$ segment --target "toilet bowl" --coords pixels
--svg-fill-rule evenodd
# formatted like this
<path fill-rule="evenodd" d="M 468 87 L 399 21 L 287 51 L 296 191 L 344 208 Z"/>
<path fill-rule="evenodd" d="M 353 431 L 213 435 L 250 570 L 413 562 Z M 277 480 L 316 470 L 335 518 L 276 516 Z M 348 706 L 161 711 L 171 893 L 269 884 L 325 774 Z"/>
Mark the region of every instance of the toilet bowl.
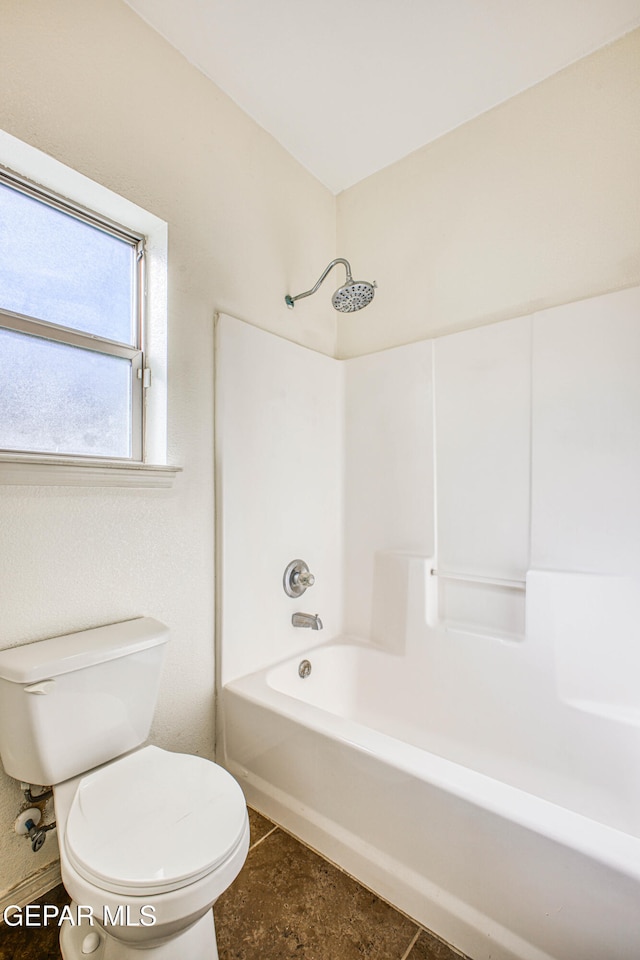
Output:
<path fill-rule="evenodd" d="M 73 900 L 72 917 L 75 922 L 65 921 L 60 935 L 63 960 L 79 960 L 88 954 L 96 960 L 121 960 L 185 956 L 193 960 L 214 960 L 217 956 L 211 907 L 242 869 L 249 847 L 249 825 L 245 801 L 239 785 L 223 768 L 204 759 L 147 746 L 53 788 L 63 884 Z"/>
<path fill-rule="evenodd" d="M 62 881 L 73 902 L 61 929 L 60 941 L 63 960 L 178 960 L 218 960 L 212 905 L 239 873 L 249 849 L 249 826 L 245 800 L 239 785 L 228 772 L 211 761 L 146 745 L 157 696 L 167 628 L 151 618 L 140 618 L 0 651 L 0 754 L 7 774 L 28 784 L 53 784 Z"/>

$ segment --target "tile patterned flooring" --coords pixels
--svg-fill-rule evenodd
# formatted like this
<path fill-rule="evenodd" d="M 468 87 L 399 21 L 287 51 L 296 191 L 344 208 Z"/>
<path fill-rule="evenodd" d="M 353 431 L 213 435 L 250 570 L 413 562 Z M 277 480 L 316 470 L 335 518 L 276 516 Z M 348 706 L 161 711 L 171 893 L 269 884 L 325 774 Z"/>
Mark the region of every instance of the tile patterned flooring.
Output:
<path fill-rule="evenodd" d="M 251 847 L 245 866 L 236 880 L 217 902 L 214 911 L 220 960 L 284 960 L 291 957 L 297 960 L 461 960 L 461 955 L 259 814 L 250 809 Z M 0 925 L 0 960 L 59 960 L 58 927 L 36 928 L 8 928 Z M 38 902 L 62 904 L 69 900 L 60 885 Z"/>

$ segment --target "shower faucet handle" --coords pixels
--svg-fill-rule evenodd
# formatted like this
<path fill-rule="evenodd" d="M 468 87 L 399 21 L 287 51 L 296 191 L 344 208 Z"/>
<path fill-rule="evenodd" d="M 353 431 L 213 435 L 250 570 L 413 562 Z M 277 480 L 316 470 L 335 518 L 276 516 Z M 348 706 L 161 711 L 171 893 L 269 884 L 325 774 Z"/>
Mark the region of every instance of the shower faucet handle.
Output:
<path fill-rule="evenodd" d="M 295 598 L 300 597 L 309 587 L 313 586 L 315 582 L 315 578 L 305 561 L 297 559 L 288 564 L 285 570 L 283 580 L 283 587 L 287 596 Z"/>

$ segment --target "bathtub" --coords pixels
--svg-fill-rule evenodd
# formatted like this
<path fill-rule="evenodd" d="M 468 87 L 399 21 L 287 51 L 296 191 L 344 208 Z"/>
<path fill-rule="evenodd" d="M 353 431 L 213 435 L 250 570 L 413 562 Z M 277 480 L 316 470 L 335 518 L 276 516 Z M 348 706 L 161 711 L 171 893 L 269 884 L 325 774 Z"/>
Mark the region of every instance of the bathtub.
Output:
<path fill-rule="evenodd" d="M 610 750 L 595 717 L 575 711 L 567 717 L 554 717 L 550 702 L 537 725 L 530 716 L 531 704 L 518 695 L 517 676 L 510 677 L 511 714 L 490 707 L 500 690 L 483 689 L 486 710 L 470 710 L 463 675 L 455 696 L 444 695 L 437 669 L 446 670 L 452 644 L 448 637 L 438 658 L 430 651 L 428 661 L 387 652 L 368 643 L 347 638 L 318 646 L 292 659 L 227 683 L 223 689 L 223 763 L 240 780 L 249 802 L 387 900 L 475 960 L 636 960 L 640 955 L 640 804 L 627 800 L 638 780 L 637 728 L 629 730 L 615 752 Z M 311 675 L 301 679 L 297 668 L 304 658 L 311 663 Z M 565 725 L 559 748 L 558 721 Z M 571 756 L 571 777 L 566 770 L 566 756 Z"/>

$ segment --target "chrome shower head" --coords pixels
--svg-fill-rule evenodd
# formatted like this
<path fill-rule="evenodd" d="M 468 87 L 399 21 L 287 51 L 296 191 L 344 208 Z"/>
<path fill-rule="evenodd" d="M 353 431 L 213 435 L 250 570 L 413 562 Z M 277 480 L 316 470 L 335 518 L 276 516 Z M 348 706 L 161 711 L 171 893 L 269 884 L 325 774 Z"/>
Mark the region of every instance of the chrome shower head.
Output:
<path fill-rule="evenodd" d="M 373 298 L 376 286 L 375 282 L 371 283 L 363 281 L 353 281 L 351 270 L 349 262 L 342 258 L 337 258 L 330 263 L 312 289 L 294 297 L 287 295 L 285 301 L 288 307 L 292 309 L 296 300 L 312 295 L 316 292 L 332 268 L 339 263 L 344 264 L 347 274 L 346 283 L 335 291 L 332 297 L 332 304 L 337 311 L 345 313 L 357 311 L 368 305 Z"/>
<path fill-rule="evenodd" d="M 351 279 L 344 285 L 334 292 L 332 299 L 332 303 L 336 311 L 345 313 L 358 311 L 369 304 L 374 296 L 376 284 L 362 281 L 355 281 Z"/>

